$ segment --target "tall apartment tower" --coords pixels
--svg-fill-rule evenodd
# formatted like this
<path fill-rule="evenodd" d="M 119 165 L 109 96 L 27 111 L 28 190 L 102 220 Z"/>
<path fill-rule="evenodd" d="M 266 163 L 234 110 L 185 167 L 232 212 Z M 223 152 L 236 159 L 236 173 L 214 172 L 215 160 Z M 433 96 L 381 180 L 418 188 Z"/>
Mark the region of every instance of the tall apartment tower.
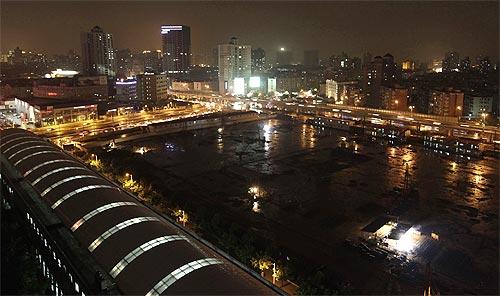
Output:
<path fill-rule="evenodd" d="M 191 52 L 190 27 L 182 25 L 163 25 L 161 27 L 163 62 L 163 71 L 169 74 L 184 74 L 188 72 L 190 66 Z"/>
<path fill-rule="evenodd" d="M 251 57 L 251 46 L 238 44 L 238 39 L 233 36 L 228 44 L 222 44 L 218 46 L 219 83 L 219 92 L 223 94 L 228 93 L 239 95 L 245 94 L 245 89 L 248 84 L 251 74 L 251 68 L 252 64 Z"/>
<path fill-rule="evenodd" d="M 452 52 L 446 52 L 445 57 L 443 60 L 442 65 L 442 71 L 445 72 L 459 71 L 460 62 L 460 58 L 459 53 L 455 51 L 450 51 Z"/>
<path fill-rule="evenodd" d="M 366 106 L 374 108 L 378 108 L 382 107 L 381 92 L 381 86 L 393 86 L 398 79 L 399 75 L 393 55 L 387 54 L 382 57 L 377 56 L 369 63 L 364 65 L 363 70 L 363 90 L 366 95 Z"/>
<path fill-rule="evenodd" d="M 98 26 L 94 26 L 90 32 L 83 32 L 81 38 L 82 44 L 83 66 L 83 72 L 87 75 L 93 76 L 102 75 L 106 75 L 112 77 L 116 77 L 116 55 L 113 46 L 113 41 L 112 34 L 106 33 Z"/>
<path fill-rule="evenodd" d="M 252 73 L 255 74 L 262 74 L 264 71 L 266 67 L 266 57 L 264 49 L 260 48 L 258 48 L 251 51 L 252 67 Z"/>

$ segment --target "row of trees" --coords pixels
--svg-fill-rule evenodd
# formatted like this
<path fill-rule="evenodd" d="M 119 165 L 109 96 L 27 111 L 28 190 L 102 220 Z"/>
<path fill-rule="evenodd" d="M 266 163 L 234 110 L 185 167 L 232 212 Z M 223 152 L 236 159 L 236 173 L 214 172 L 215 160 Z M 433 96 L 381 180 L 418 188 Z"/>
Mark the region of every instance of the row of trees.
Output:
<path fill-rule="evenodd" d="M 214 212 L 212 207 L 199 203 L 195 205 L 189 202 L 189 199 L 181 198 L 182 193 L 171 191 L 163 186 L 159 187 L 158 184 L 164 184 L 146 169 L 140 169 L 145 164 L 140 155 L 120 149 L 109 153 L 101 153 L 101 159 L 94 155 L 88 158 L 87 163 L 111 179 L 119 183 L 126 189 L 137 195 L 140 199 L 149 204 L 168 214 L 179 223 L 190 228 L 198 234 L 238 260 L 263 275 L 270 271 L 274 279 L 282 282 L 290 279 L 299 286 L 297 293 L 306 295 L 317 294 L 347 294 L 350 290 L 349 286 L 342 286 L 338 284 L 338 280 L 325 268 L 318 271 L 311 265 L 297 257 L 289 258 L 283 255 L 285 248 L 266 240 L 258 235 L 255 230 L 243 226 L 218 212 Z"/>

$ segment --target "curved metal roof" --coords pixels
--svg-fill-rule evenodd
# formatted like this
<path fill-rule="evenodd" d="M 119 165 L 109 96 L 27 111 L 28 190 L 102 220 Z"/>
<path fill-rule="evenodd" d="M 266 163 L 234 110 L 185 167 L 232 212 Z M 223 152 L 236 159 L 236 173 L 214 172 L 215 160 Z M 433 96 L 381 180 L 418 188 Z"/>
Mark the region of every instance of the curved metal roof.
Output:
<path fill-rule="evenodd" d="M 88 250 L 96 260 L 115 280 L 119 289 L 126 294 L 158 295 L 163 294 L 200 294 L 251 295 L 276 294 L 277 292 L 226 258 L 169 221 L 163 218 L 115 185 L 62 151 L 58 147 L 28 131 L 17 129 L 0 130 L 0 151 L 4 156 L 38 193 L 40 198 L 50 206 L 54 212 L 72 232 L 83 248 Z"/>

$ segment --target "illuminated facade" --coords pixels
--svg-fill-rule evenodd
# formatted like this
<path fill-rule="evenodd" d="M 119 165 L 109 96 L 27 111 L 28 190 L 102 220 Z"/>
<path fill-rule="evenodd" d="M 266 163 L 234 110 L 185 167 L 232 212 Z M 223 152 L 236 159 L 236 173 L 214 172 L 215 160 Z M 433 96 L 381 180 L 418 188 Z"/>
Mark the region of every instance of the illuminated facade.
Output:
<path fill-rule="evenodd" d="M 164 74 L 160 74 L 145 73 L 136 76 L 137 80 L 137 94 L 138 100 L 149 101 L 155 101 L 165 99 L 167 98 L 168 84 L 167 76 Z"/>
<path fill-rule="evenodd" d="M 348 86 L 353 85 L 357 85 L 357 81 L 340 81 L 332 80 L 328 79 L 327 81 L 326 79 L 326 97 L 331 99 L 337 104 L 347 104 L 348 98 Z"/>
<path fill-rule="evenodd" d="M 392 85 L 397 81 L 398 75 L 393 55 L 387 54 L 382 57 L 376 56 L 371 63 L 364 65 L 363 74 L 363 90 L 366 95 L 366 101 L 367 107 L 379 108 L 382 104 L 380 94 L 382 86 L 388 86 Z"/>
<path fill-rule="evenodd" d="M 116 59 L 113 44 L 112 34 L 106 33 L 99 27 L 95 26 L 91 31 L 82 33 L 82 43 L 83 65 L 84 74 L 93 76 L 98 75 L 105 75 L 115 77 L 116 75 Z"/>
<path fill-rule="evenodd" d="M 439 91 L 433 91 L 429 105 L 429 114 L 437 115 L 442 116 L 462 116 L 464 100 L 464 93 L 456 90 L 450 89 Z"/>
<path fill-rule="evenodd" d="M 445 57 L 442 62 L 442 71 L 444 72 L 459 71 L 460 62 L 460 58 L 458 53 L 453 51 L 454 52 L 446 52 Z"/>
<path fill-rule="evenodd" d="M 144 66 L 143 72 L 147 72 L 160 73 L 162 70 L 162 51 L 160 50 L 146 50 L 142 52 L 142 55 Z"/>
<path fill-rule="evenodd" d="M 115 97 L 117 101 L 125 102 L 127 101 L 136 100 L 137 98 L 137 81 L 134 79 L 120 79 L 122 80 L 115 82 L 116 88 L 116 95 Z"/>
<path fill-rule="evenodd" d="M 106 76 L 76 76 L 69 78 L 46 78 L 35 81 L 33 85 L 33 96 L 38 98 L 61 99 L 84 99 L 88 100 L 93 98 L 98 99 L 108 99 L 108 85 Z"/>
<path fill-rule="evenodd" d="M 415 68 L 415 63 L 413 61 L 409 60 L 406 60 L 402 62 L 401 65 L 402 70 L 407 71 L 413 71 Z"/>
<path fill-rule="evenodd" d="M 255 74 L 259 74 L 263 73 L 266 67 L 266 59 L 265 52 L 262 48 L 258 48 L 251 51 L 252 67 L 252 73 Z"/>
<path fill-rule="evenodd" d="M 190 27 L 181 25 L 163 25 L 161 28 L 162 45 L 163 59 L 163 71 L 169 74 L 183 74 L 188 72 L 190 66 L 191 50 Z"/>
<path fill-rule="evenodd" d="M 230 44 L 223 44 L 218 46 L 219 53 L 218 57 L 219 69 L 219 92 L 223 94 L 226 93 L 235 93 L 235 79 L 241 78 L 244 80 L 243 89 L 251 76 L 251 46 L 238 44 L 237 38 L 233 37 L 229 43 Z M 241 80 L 238 79 L 238 93 L 242 92 L 240 82 Z"/>
<path fill-rule="evenodd" d="M 208 93 L 213 92 L 217 90 L 217 82 L 215 81 L 197 81 L 193 82 L 193 90 L 197 92 L 204 92 Z"/>
<path fill-rule="evenodd" d="M 471 118 L 481 118 L 482 114 L 484 113 L 488 114 L 492 112 L 493 108 L 493 96 L 489 95 L 475 95 L 471 96 L 466 96 L 464 106 L 464 116 L 467 116 Z"/>
<path fill-rule="evenodd" d="M 268 78 L 267 83 L 267 92 L 270 93 L 276 92 L 276 78 Z"/>
<path fill-rule="evenodd" d="M 407 88 L 397 87 L 381 87 L 382 108 L 387 110 L 408 111 L 408 99 L 409 97 Z"/>
<path fill-rule="evenodd" d="M 97 118 L 97 103 L 94 101 L 68 101 L 32 98 L 30 99 L 20 99 L 16 98 L 15 101 L 16 112 L 20 114 L 23 121 L 35 124 L 37 126 L 43 126 L 95 119 Z"/>

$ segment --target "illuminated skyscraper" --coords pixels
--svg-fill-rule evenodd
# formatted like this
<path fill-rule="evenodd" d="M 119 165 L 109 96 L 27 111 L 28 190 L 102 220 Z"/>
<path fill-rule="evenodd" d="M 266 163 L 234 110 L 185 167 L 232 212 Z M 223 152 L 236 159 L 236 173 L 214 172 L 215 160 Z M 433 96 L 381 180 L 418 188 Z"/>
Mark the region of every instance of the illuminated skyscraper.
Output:
<path fill-rule="evenodd" d="M 446 53 L 442 63 L 442 71 L 445 72 L 458 71 L 459 66 L 460 62 L 459 55 L 457 52 L 451 51 L 453 52 L 448 52 Z"/>
<path fill-rule="evenodd" d="M 113 39 L 111 34 L 104 32 L 100 27 L 96 26 L 90 30 L 92 31 L 82 33 L 82 44 L 83 66 L 83 70 L 85 74 L 94 76 L 99 75 L 107 75 L 112 77 L 116 76 L 116 62 L 115 53 L 113 47 Z"/>
<path fill-rule="evenodd" d="M 364 65 L 363 74 L 363 90 L 367 97 L 366 104 L 368 107 L 379 108 L 382 106 L 381 96 L 381 86 L 392 86 L 397 80 L 399 76 L 398 74 L 397 67 L 394 61 L 394 57 L 390 54 L 387 54 L 382 57 L 380 56 L 376 56 L 371 63 Z"/>
<path fill-rule="evenodd" d="M 265 52 L 262 48 L 258 48 L 251 51 L 252 67 L 252 73 L 255 74 L 259 74 L 263 73 L 266 65 L 266 61 Z"/>
<path fill-rule="evenodd" d="M 144 50 L 142 53 L 142 57 L 144 65 L 144 72 L 156 73 L 160 73 L 162 69 L 162 54 L 161 50 Z"/>
<path fill-rule="evenodd" d="M 238 44 L 237 38 L 233 37 L 228 44 L 223 44 L 218 46 L 219 82 L 219 89 L 220 93 L 227 93 L 225 92 L 240 94 L 244 93 L 245 86 L 249 81 L 251 74 L 251 46 Z"/>
<path fill-rule="evenodd" d="M 163 25 L 161 27 L 163 62 L 163 70 L 168 74 L 184 74 L 188 72 L 190 66 L 191 50 L 190 31 L 190 27 L 181 25 Z"/>

